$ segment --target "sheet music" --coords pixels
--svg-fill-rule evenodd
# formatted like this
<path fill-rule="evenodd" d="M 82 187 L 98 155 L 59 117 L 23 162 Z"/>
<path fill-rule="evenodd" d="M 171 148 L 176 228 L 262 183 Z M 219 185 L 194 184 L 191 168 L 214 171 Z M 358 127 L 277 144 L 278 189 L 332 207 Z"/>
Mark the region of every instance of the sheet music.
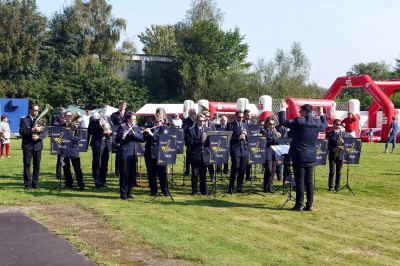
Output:
<path fill-rule="evenodd" d="M 285 155 L 283 154 L 288 154 L 290 146 L 288 145 L 271 145 L 271 147 L 278 156 Z"/>

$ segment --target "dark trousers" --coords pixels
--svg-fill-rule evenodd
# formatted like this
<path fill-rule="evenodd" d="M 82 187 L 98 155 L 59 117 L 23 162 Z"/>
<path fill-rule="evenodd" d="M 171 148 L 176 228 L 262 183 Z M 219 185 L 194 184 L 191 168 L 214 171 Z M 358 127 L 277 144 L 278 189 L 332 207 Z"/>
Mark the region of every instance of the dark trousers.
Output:
<path fill-rule="evenodd" d="M 92 164 L 92 173 L 94 180 L 96 188 L 99 188 L 106 185 L 106 178 L 108 170 L 108 164 L 110 153 L 110 152 L 107 147 L 106 142 L 107 141 L 103 140 L 99 150 L 92 150 L 93 159 Z"/>
<path fill-rule="evenodd" d="M 117 151 L 115 157 L 115 174 L 117 178 L 120 174 L 120 172 L 119 168 L 120 170 L 119 163 L 119 151 Z"/>
<path fill-rule="evenodd" d="M 41 156 L 42 151 L 31 151 L 23 150 L 23 154 L 24 172 L 23 177 L 24 175 L 24 181 L 25 187 L 38 187 L 39 177 L 40 168 Z M 32 180 L 31 178 L 30 169 L 31 163 L 33 160 L 33 171 Z"/>
<path fill-rule="evenodd" d="M 146 158 L 145 160 L 146 164 L 150 190 L 152 195 L 157 194 L 158 190 L 157 184 L 157 180 L 156 178 L 158 174 L 160 186 L 161 191 L 164 193 L 167 188 L 167 166 L 165 165 L 157 165 L 157 159 L 150 159 Z"/>
<path fill-rule="evenodd" d="M 70 160 L 72 162 L 72 166 L 73 166 L 76 177 L 76 180 L 80 189 L 85 187 L 85 183 L 83 181 L 83 176 L 81 168 L 81 163 L 80 158 L 81 157 L 77 156 L 75 157 L 64 157 L 64 165 L 63 167 L 65 179 L 65 186 L 69 188 L 73 188 L 73 180 L 71 172 L 70 164 Z"/>
<path fill-rule="evenodd" d="M 192 169 L 192 176 L 191 180 L 192 188 L 192 192 L 198 192 L 197 188 L 197 184 L 200 178 L 200 192 L 203 196 L 207 194 L 206 181 L 206 175 L 207 169 L 210 165 L 206 163 L 201 162 L 191 163 Z"/>
<path fill-rule="evenodd" d="M 273 183 L 273 179 L 275 175 L 276 170 L 277 160 L 271 161 L 273 160 L 267 160 L 264 165 L 265 169 L 264 178 L 264 190 L 270 191 L 271 189 L 272 191 Z"/>
<path fill-rule="evenodd" d="M 329 161 L 329 184 L 328 182 L 329 188 L 333 188 L 333 181 L 335 173 L 336 171 L 335 190 L 339 189 L 340 185 L 341 177 L 341 172 L 343 164 L 343 160 L 335 159 L 331 160 L 330 158 Z"/>
<path fill-rule="evenodd" d="M 190 174 L 190 166 L 191 164 L 189 159 L 190 157 L 190 147 L 187 146 L 186 149 L 186 161 L 185 166 L 186 164 L 185 170 L 185 174 L 188 175 Z"/>
<path fill-rule="evenodd" d="M 234 185 L 237 175 L 237 191 L 242 190 L 242 187 L 245 173 L 246 167 L 248 163 L 248 157 L 241 157 L 231 156 L 231 163 L 232 161 L 229 188 L 229 193 L 233 192 Z"/>
<path fill-rule="evenodd" d="M 56 177 L 57 179 L 61 179 L 61 173 L 62 165 L 60 159 L 61 159 L 61 155 L 57 155 L 56 173 Z"/>
<path fill-rule="evenodd" d="M 222 169 L 222 164 L 217 164 L 217 174 L 220 173 L 221 173 Z M 223 172 L 225 175 L 228 171 L 228 163 L 226 164 L 224 164 Z"/>
<path fill-rule="evenodd" d="M 213 180 L 215 175 L 214 172 L 215 174 L 214 165 L 212 164 L 208 164 L 208 166 L 207 166 L 211 180 Z"/>
<path fill-rule="evenodd" d="M 293 169 L 296 185 L 296 207 L 302 207 L 304 200 L 304 188 L 306 185 L 307 191 L 307 196 L 306 194 L 307 199 L 306 206 L 312 206 L 313 202 L 314 187 L 313 184 L 313 172 L 315 163 L 311 163 L 297 162 L 293 161 Z"/>
<path fill-rule="evenodd" d="M 125 159 L 121 158 L 120 160 L 119 158 L 119 167 L 120 179 L 119 177 L 120 185 L 120 194 L 121 198 L 127 198 L 127 197 L 132 195 L 132 192 L 133 186 L 136 182 L 136 160 L 134 159 Z"/>
<path fill-rule="evenodd" d="M 276 171 L 277 181 L 281 181 L 282 179 L 282 165 L 277 165 L 276 167 Z"/>

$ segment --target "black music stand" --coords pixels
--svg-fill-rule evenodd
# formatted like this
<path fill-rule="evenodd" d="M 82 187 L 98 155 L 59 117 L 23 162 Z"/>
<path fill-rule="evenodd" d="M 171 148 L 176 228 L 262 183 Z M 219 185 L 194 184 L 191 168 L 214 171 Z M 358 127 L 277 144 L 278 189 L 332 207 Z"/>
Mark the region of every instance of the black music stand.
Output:
<path fill-rule="evenodd" d="M 344 147 L 343 164 L 347 164 L 347 176 L 346 185 L 345 185 L 337 191 L 334 193 L 338 193 L 341 190 L 347 188 L 355 197 L 355 194 L 349 185 L 349 173 L 350 169 L 349 165 L 352 164 L 359 164 L 359 161 L 361 152 L 362 142 L 360 138 L 343 138 L 344 142 L 343 145 Z"/>
<path fill-rule="evenodd" d="M 271 145 L 271 147 L 278 156 L 284 156 L 284 162 L 283 164 L 285 169 L 286 165 L 286 164 L 291 165 L 291 160 L 287 158 L 288 150 L 289 150 L 287 145 Z M 282 189 L 282 195 L 284 195 L 288 192 L 287 188 L 285 193 L 286 181 L 286 178 L 282 178 L 282 185 L 280 186 L 271 193 L 273 194 Z M 285 171 L 284 172 L 285 174 Z"/>
<path fill-rule="evenodd" d="M 322 195 L 316 188 L 316 181 L 315 183 L 316 177 L 316 169 L 318 165 L 326 165 L 327 158 L 328 152 L 328 139 L 317 139 L 317 151 L 315 164 L 313 172 L 314 176 L 313 175 L 314 180 L 313 181 L 314 187 L 314 191 L 315 191 L 321 195 Z"/>
<path fill-rule="evenodd" d="M 254 192 L 253 189 L 253 185 L 252 187 L 253 181 L 253 179 L 257 179 L 258 180 L 262 183 L 260 179 L 258 179 L 256 175 L 256 171 L 253 171 L 254 175 L 255 176 L 251 176 L 250 181 L 250 190 L 248 192 L 244 192 L 238 195 L 237 197 L 251 194 L 256 194 L 261 196 L 266 197 L 266 196 L 257 192 Z"/>
<path fill-rule="evenodd" d="M 291 170 L 289 175 L 287 177 L 283 178 L 284 186 L 289 186 L 289 189 L 287 189 L 288 195 L 288 196 L 281 208 L 282 210 L 283 208 L 287 202 L 292 201 L 296 201 L 296 198 L 292 196 L 292 187 L 296 185 L 295 183 L 295 179 L 293 174 Z"/>
<path fill-rule="evenodd" d="M 173 175 L 174 177 L 173 164 L 171 164 L 171 179 L 170 181 L 172 182 L 172 186 L 176 186 L 174 187 L 179 188 L 177 184 L 174 180 Z M 169 171 L 167 171 L 167 179 L 169 175 Z M 167 165 L 167 169 L 169 169 L 168 167 Z"/>
<path fill-rule="evenodd" d="M 153 197 L 151 201 L 152 201 L 158 197 L 160 196 L 164 196 L 163 192 L 159 192 L 156 196 Z M 174 203 L 175 202 L 173 198 L 168 189 L 167 187 L 166 190 L 167 191 L 165 191 L 171 199 Z"/>

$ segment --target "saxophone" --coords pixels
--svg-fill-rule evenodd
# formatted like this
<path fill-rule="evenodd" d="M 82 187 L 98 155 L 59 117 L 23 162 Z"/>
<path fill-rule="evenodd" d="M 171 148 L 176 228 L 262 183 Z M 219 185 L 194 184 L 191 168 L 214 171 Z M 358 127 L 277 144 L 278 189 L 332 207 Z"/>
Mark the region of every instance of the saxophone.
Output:
<path fill-rule="evenodd" d="M 337 150 L 334 157 L 339 158 L 340 155 L 343 149 L 344 149 L 343 142 L 341 131 L 339 128 L 339 133 L 337 141 L 337 145 L 336 146 Z"/>
<path fill-rule="evenodd" d="M 281 133 L 278 132 L 274 126 L 273 130 L 277 138 L 277 139 L 281 138 Z"/>
<path fill-rule="evenodd" d="M 34 127 L 38 126 L 41 127 L 41 130 L 38 132 L 33 133 L 33 135 L 38 135 L 40 133 L 44 132 L 46 128 L 46 121 L 44 119 L 45 116 L 49 113 L 53 111 L 53 108 L 48 104 L 46 104 L 46 108 L 43 111 L 36 119 L 33 126 Z"/>

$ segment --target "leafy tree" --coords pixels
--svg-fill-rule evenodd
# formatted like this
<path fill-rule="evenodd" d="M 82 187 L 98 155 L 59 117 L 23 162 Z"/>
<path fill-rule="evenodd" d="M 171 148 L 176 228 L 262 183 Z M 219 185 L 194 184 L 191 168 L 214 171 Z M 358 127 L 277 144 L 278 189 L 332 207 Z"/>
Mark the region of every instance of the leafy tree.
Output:
<path fill-rule="evenodd" d="M 269 95 L 274 98 L 281 99 L 290 97 L 313 98 L 318 97 L 323 95 L 323 88 L 318 87 L 315 83 L 309 84 L 308 82 L 311 65 L 308 58 L 303 52 L 300 43 L 294 42 L 291 46 L 290 52 L 286 53 L 281 49 L 277 49 L 274 58 L 268 61 L 264 59 L 259 59 L 254 72 L 251 76 L 250 87 L 252 92 L 257 92 L 257 98 L 262 95 L 265 94 Z"/>
<path fill-rule="evenodd" d="M 147 54 L 154 55 L 176 55 L 176 43 L 174 26 L 170 25 L 162 26 L 164 25 L 151 25 L 151 28 L 146 28 L 145 33 L 142 33 L 138 36 L 140 40 L 144 45 L 143 51 Z"/>
<path fill-rule="evenodd" d="M 199 90 L 203 90 L 212 82 L 212 76 L 215 71 L 220 71 L 224 72 L 235 64 L 246 69 L 250 67 L 250 64 L 245 62 L 248 51 L 248 45 L 240 43 L 245 38 L 241 36 L 238 27 L 233 31 L 225 32 L 221 30 L 210 20 L 208 21 L 196 22 L 189 34 L 184 39 L 176 57 L 177 61 L 177 67 L 183 80 L 184 87 L 182 90 L 185 97 L 196 100 L 200 99 L 196 95 Z"/>
<path fill-rule="evenodd" d="M 212 0 L 192 0 L 190 9 L 186 11 L 185 24 L 190 27 L 199 22 L 210 21 L 216 25 L 221 27 L 224 20 L 224 14 L 221 9 L 217 7 L 216 2 Z"/>
<path fill-rule="evenodd" d="M 32 0 L 0 0 L 0 15 L 1 19 L 0 26 L 0 56 L 0 74 L 3 79 L 11 79 L 32 78 L 37 70 L 37 58 L 39 49 L 42 45 L 45 36 L 46 18 L 37 11 L 36 1 Z"/>

